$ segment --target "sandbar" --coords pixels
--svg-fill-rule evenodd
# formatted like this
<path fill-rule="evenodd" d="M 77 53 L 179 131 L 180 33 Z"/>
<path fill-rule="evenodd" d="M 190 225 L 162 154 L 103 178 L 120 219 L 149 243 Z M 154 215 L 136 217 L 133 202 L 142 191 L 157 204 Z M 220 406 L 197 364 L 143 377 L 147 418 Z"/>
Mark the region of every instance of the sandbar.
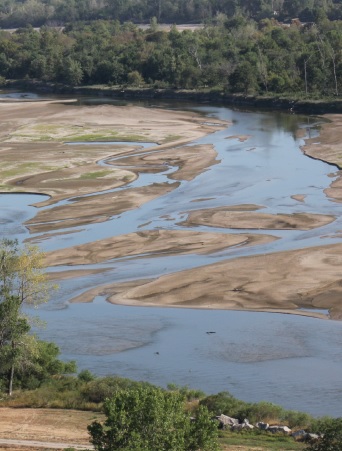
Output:
<path fill-rule="evenodd" d="M 75 246 L 60 250 L 50 252 L 45 255 L 45 264 L 48 266 L 96 264 L 116 258 L 131 256 L 137 257 L 142 254 L 145 259 L 148 255 L 155 257 L 164 255 L 205 254 L 209 254 L 220 251 L 232 246 L 247 246 L 264 244 L 277 239 L 269 235 L 237 234 L 226 234 L 176 230 L 145 230 L 143 231 L 91 242 L 84 245 Z M 56 276 L 58 279 L 58 272 Z"/>
<path fill-rule="evenodd" d="M 200 210 L 190 212 L 186 221 L 182 222 L 183 225 L 190 226 L 200 225 L 205 226 L 234 229 L 290 230 L 309 230 L 326 225 L 334 221 L 335 217 L 331 215 L 324 215 L 305 213 L 283 214 L 271 214 L 254 212 L 251 206 L 249 211 L 245 205 L 231 206 Z M 255 210 L 262 208 L 259 206 L 255 206 Z"/>
<path fill-rule="evenodd" d="M 328 318 L 328 314 L 315 312 L 315 310 L 330 311 L 329 317 L 333 319 L 342 319 L 342 281 L 341 276 L 342 254 L 342 245 L 339 244 L 278 253 L 239 258 L 163 276 L 155 279 L 141 280 L 122 283 L 109 284 L 87 291 L 73 300 L 77 302 L 89 302 L 97 295 L 104 295 L 110 303 L 127 305 L 215 309 L 226 309 L 290 313 Z"/>

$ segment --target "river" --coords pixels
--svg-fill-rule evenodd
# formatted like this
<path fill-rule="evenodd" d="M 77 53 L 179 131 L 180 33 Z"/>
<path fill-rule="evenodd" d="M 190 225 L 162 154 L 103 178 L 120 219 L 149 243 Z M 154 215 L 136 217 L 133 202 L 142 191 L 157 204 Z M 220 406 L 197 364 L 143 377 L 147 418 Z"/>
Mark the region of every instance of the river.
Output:
<path fill-rule="evenodd" d="M 187 109 L 201 112 L 210 123 L 216 118 L 228 120 L 233 124 L 227 129 L 202 138 L 198 143 L 213 143 L 218 154 L 217 163 L 191 181 L 182 181 L 177 189 L 134 210 L 116 216 L 105 222 L 84 226 L 78 231 L 39 239 L 39 235 L 32 235 L 45 251 L 63 248 L 115 235 L 147 229 L 185 229 L 179 224 L 191 210 L 237 204 L 254 204 L 266 206 L 266 213 L 288 213 L 303 212 L 334 215 L 337 219 L 329 225 L 308 231 L 290 230 L 268 232 L 280 239 L 260 246 L 231 248 L 211 255 L 193 255 L 150 258 L 121 258 L 98 265 L 107 272 L 73 280 L 62 281 L 59 291 L 46 306 L 40 307 L 38 313 L 48 326 L 38 334 L 44 339 L 54 341 L 60 346 L 63 359 L 76 359 L 79 369 L 87 368 L 99 375 L 115 374 L 138 380 L 145 380 L 164 386 L 171 383 L 202 389 L 208 394 L 226 390 L 246 401 L 270 401 L 291 409 L 306 411 L 317 416 L 327 415 L 342 416 L 342 405 L 339 398 L 342 391 L 342 322 L 279 314 L 207 310 L 142 308 L 110 305 L 98 297 L 93 304 L 69 304 L 68 300 L 88 288 L 109 282 L 153 277 L 241 256 L 266 253 L 339 242 L 339 238 L 329 238 L 342 227 L 342 205 L 328 200 L 323 191 L 336 176 L 336 168 L 304 156 L 300 148 L 304 142 L 296 133 L 303 128 L 307 136 L 319 138 L 319 126 L 321 119 L 278 112 L 249 111 L 210 105 L 176 105 L 163 102 L 162 107 Z M 12 194 L 0 196 L 0 220 L 4 236 L 16 236 L 21 242 L 30 235 L 22 223 L 35 215 L 36 209 L 30 205 L 44 197 L 35 195 Z M 144 185 L 167 180 L 169 168 L 163 173 L 141 175 L 131 186 Z M 236 230 L 209 228 L 220 233 L 244 233 Z M 305 195 L 305 203 L 290 197 L 297 194 Z M 207 227 L 195 228 L 205 231 Z M 238 139 L 242 134 L 246 140 Z"/>

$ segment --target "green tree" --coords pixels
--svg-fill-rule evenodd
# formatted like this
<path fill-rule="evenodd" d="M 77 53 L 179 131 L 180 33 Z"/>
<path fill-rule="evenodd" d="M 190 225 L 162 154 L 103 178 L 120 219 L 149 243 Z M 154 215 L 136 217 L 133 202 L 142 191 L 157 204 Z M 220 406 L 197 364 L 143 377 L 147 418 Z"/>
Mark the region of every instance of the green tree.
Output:
<path fill-rule="evenodd" d="M 30 326 L 26 318 L 22 317 L 20 313 L 20 300 L 18 297 L 10 296 L 6 296 L 4 300 L 0 304 L 0 362 L 1 372 L 7 373 L 7 390 L 9 395 L 12 395 L 14 372 L 15 368 L 21 359 L 22 361 L 27 347 L 28 347 L 29 342 L 26 338 L 30 328 Z"/>
<path fill-rule="evenodd" d="M 66 58 L 65 63 L 63 74 L 63 78 L 64 80 L 68 85 L 75 86 L 79 85 L 82 81 L 83 77 L 83 71 L 80 62 L 70 57 Z"/>
<path fill-rule="evenodd" d="M 217 451 L 217 425 L 212 421 L 206 408 L 202 407 L 198 410 L 196 418 L 192 419 L 185 410 L 184 397 L 178 392 L 165 391 L 156 387 L 138 386 L 130 389 L 119 389 L 112 398 L 106 400 L 104 404 L 104 412 L 107 418 L 103 424 L 96 421 L 89 425 L 88 429 L 91 436 L 91 441 L 97 451 L 112 451 L 116 450 L 135 451 L 195 451 L 199 450 L 206 451 Z"/>
<path fill-rule="evenodd" d="M 47 281 L 43 272 L 43 254 L 34 246 L 27 246 L 20 248 L 16 240 L 2 239 L 0 243 L 0 364 L 0 374 L 8 376 L 8 394 L 12 394 L 15 368 L 24 367 L 30 364 L 31 358 L 37 354 L 37 342 L 33 336 L 29 335 L 30 327 L 28 319 L 22 312 L 23 305 L 27 304 L 35 306 L 47 300 L 50 286 Z"/>

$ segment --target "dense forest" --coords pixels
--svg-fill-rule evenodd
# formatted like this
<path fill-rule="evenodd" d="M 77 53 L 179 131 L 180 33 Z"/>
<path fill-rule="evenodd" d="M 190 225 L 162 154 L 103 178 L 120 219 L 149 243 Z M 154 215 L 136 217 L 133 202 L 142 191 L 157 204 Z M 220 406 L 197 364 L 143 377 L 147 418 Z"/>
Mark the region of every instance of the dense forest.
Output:
<path fill-rule="evenodd" d="M 0 0 L 0 26 L 4 28 L 25 26 L 29 23 L 33 26 L 50 25 L 60 25 L 71 21 L 98 20 L 98 19 L 141 22 L 148 23 L 151 17 L 156 17 L 158 22 L 171 23 L 207 22 L 214 19 L 218 14 L 224 14 L 230 17 L 240 14 L 258 21 L 262 19 L 276 17 L 282 21 L 297 17 L 303 22 L 314 21 L 317 10 L 322 9 L 327 15 L 330 20 L 342 20 L 342 0 Z"/>
<path fill-rule="evenodd" d="M 37 30 L 29 26 L 17 29 L 14 33 L 0 30 L 0 73 L 2 84 L 7 79 L 32 79 L 75 86 L 102 84 L 109 85 L 181 89 L 209 89 L 229 93 L 258 94 L 285 94 L 315 98 L 339 96 L 342 90 L 342 21 L 330 21 L 324 10 L 319 9 L 314 23 L 304 24 L 296 20 L 290 25 L 285 25 L 273 18 L 257 21 L 238 14 L 232 17 L 222 14 L 216 16 L 216 21 L 194 31 L 187 30 L 181 32 L 173 25 L 170 31 L 160 30 L 156 20 L 152 20 L 148 30 L 143 30 L 131 22 L 107 21 L 102 20 L 70 23 L 61 30 L 45 26 Z"/>

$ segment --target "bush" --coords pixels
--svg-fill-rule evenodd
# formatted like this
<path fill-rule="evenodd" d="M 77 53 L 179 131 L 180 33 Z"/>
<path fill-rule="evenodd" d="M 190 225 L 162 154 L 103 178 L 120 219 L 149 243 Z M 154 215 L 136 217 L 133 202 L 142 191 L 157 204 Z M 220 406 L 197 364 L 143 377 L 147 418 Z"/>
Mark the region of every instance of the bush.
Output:
<path fill-rule="evenodd" d="M 180 393 L 173 391 L 166 391 L 156 387 L 139 385 L 128 389 L 119 389 L 112 398 L 105 401 L 104 412 L 107 418 L 103 425 L 96 421 L 87 427 L 91 436 L 91 441 L 97 451 L 112 451 L 116 450 L 137 451 L 195 451 L 200 449 L 204 451 L 218 451 L 217 436 L 217 424 L 212 421 L 206 408 L 202 406 L 196 411 L 196 418 L 194 422 L 185 411 L 184 398 Z"/>
<path fill-rule="evenodd" d="M 325 424 L 322 424 L 322 428 L 320 432 L 323 436 L 318 440 L 312 443 L 306 450 L 309 451 L 342 451 L 342 418 L 335 419 L 325 420 Z"/>
<path fill-rule="evenodd" d="M 206 406 L 213 415 L 217 415 L 224 414 L 229 416 L 238 418 L 241 411 L 249 406 L 249 404 L 243 401 L 239 400 L 233 396 L 228 392 L 221 392 L 217 394 L 209 396 L 200 401 L 200 405 Z"/>

